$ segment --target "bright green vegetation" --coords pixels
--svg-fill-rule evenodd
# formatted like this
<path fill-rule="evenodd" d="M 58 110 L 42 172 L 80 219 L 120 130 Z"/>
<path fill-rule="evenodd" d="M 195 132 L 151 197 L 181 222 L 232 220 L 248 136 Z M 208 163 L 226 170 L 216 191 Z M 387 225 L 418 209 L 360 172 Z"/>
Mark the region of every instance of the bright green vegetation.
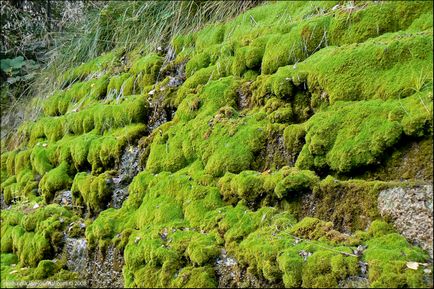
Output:
<path fill-rule="evenodd" d="M 71 211 L 57 204 L 51 204 L 46 206 L 33 209 L 22 207 L 16 207 L 11 210 L 6 210 L 2 212 L 2 237 L 1 248 L 2 252 L 14 252 L 18 257 L 18 261 L 21 266 L 27 266 L 34 267 L 42 260 L 52 258 L 54 253 L 58 248 L 58 244 L 62 241 L 63 235 L 62 231 L 67 227 L 65 226 L 78 218 Z"/>
<path fill-rule="evenodd" d="M 399 287 L 405 284 L 409 287 L 423 287 L 422 274 L 421 270 L 408 270 L 405 262 L 411 259 L 416 262 L 420 262 L 426 258 L 426 254 L 418 248 L 413 248 L 405 238 L 394 232 L 387 223 L 377 221 L 373 222 L 368 233 L 373 238 L 366 242 L 368 247 L 365 254 L 365 259 L 370 267 L 369 274 L 369 279 L 373 287 L 383 287 L 387 286 L 394 287 Z"/>
<path fill-rule="evenodd" d="M 176 36 L 171 42 L 177 55 L 170 61 L 161 51 L 147 54 L 138 49 L 132 52 L 114 50 L 68 71 L 58 79 L 64 84 L 42 101 L 43 114 L 34 121 L 24 122 L 18 130 L 16 142 L 2 145 L 1 164 L 1 192 L 8 209 L 1 212 L 2 280 L 76 279 L 79 275 L 68 271 L 64 260 L 53 263 L 54 254 L 62 249 L 61 240 L 67 225 L 85 216 L 86 229 L 71 234 L 85 237 L 90 250 L 105 250 L 113 245 L 123 253 L 124 261 L 122 272 L 125 287 L 224 287 L 216 271 L 216 261 L 225 254 L 237 261 L 231 272 L 247 277 L 234 281 L 238 287 L 272 286 L 283 287 L 341 287 L 359 276 L 371 287 L 428 287 L 432 273 L 425 273 L 422 265 L 416 270 L 406 267 L 407 262 L 428 263 L 429 255 L 402 236 L 383 220 L 377 208 L 377 198 L 381 190 L 402 185 L 400 178 L 409 180 L 408 186 L 432 180 L 433 86 L 432 2 L 383 2 L 349 3 L 325 2 L 282 1 L 258 6 L 228 22 L 209 25 L 198 31 Z M 125 149 L 129 144 L 140 148 L 141 170 L 128 185 L 128 196 L 119 209 L 108 207 L 113 195 L 112 182 Z M 72 208 L 52 203 L 66 189 L 72 192 Z M 359 245 L 368 247 L 358 255 L 354 252 Z M 13 273 L 13 264 L 26 270 Z M 160 124 L 162 111 L 167 121 Z M 367 265 L 366 275 L 362 270 L 365 261 Z"/>
<path fill-rule="evenodd" d="M 328 109 L 315 114 L 306 124 L 306 142 L 297 160 L 297 166 L 303 168 L 316 168 L 321 169 L 326 167 L 339 172 L 346 172 L 359 167 L 374 164 L 379 161 L 382 153 L 387 149 L 396 144 L 403 135 L 417 137 L 432 133 L 432 110 L 425 109 L 422 102 L 429 102 L 432 97 L 427 93 L 418 93 L 401 100 L 392 100 L 382 101 L 378 100 L 362 101 L 356 103 L 348 102 L 340 102 Z"/>

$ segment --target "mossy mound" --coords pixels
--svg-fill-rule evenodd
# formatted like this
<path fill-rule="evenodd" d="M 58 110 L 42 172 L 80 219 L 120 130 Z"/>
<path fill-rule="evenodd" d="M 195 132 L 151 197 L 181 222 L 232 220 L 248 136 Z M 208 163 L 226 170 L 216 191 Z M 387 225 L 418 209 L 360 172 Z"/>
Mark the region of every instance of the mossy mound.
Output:
<path fill-rule="evenodd" d="M 22 123 L 11 143 L 2 140 L 1 171 L 2 220 L 1 224 L 2 282 L 18 280 L 60 280 L 80 278 L 79 272 L 68 272 L 65 259 L 54 262 L 55 255 L 64 249 L 64 234 L 68 227 L 70 237 L 86 238 L 90 253 L 116 247 L 124 258 L 122 273 L 125 287 L 307 287 L 311 288 L 349 286 L 358 279 L 358 285 L 377 287 L 429 287 L 431 261 L 427 253 L 409 243 L 381 218 L 377 208 L 378 192 L 387 188 L 432 180 L 433 82 L 432 2 L 323 2 L 283 1 L 261 5 L 225 23 L 216 23 L 194 32 L 172 38 L 170 49 L 144 54 L 139 49 L 129 52 L 115 50 L 69 70 L 58 78 L 59 89 L 39 102 L 42 114 L 34 120 Z M 130 146 L 136 147 L 142 164 L 124 158 Z M 127 199 L 115 208 L 110 203 L 120 187 Z M 71 202 L 56 204 L 64 192 L 71 192 Z M 86 218 L 83 229 L 77 223 L 80 217 Z"/>
<path fill-rule="evenodd" d="M 66 229 L 67 225 L 78 218 L 73 212 L 57 204 L 52 204 L 45 206 L 36 208 L 36 209 L 21 207 L 3 211 L 2 214 L 2 236 L 1 249 L 2 253 L 7 253 L 12 252 L 18 256 L 19 265 L 33 267 L 37 265 L 40 260 L 52 258 L 59 249 L 59 245 L 62 241 L 63 237 L 63 231 Z"/>

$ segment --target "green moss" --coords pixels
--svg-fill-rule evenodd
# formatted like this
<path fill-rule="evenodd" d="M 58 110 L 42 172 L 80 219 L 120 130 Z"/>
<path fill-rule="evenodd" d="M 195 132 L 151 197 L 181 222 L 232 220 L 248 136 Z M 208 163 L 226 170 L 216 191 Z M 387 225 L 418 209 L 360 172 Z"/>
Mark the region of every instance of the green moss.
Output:
<path fill-rule="evenodd" d="M 234 60 L 232 64 L 231 71 L 232 75 L 241 76 L 249 70 L 260 70 L 261 64 L 265 49 L 265 45 L 268 39 L 267 37 L 258 37 L 248 46 L 237 48 L 235 52 L 235 56 Z"/>
<path fill-rule="evenodd" d="M 72 160 L 76 169 L 79 170 L 86 167 L 88 163 L 87 158 L 90 146 L 93 140 L 94 140 L 98 137 L 95 135 L 90 133 L 88 134 L 84 134 L 71 140 L 71 141 L 66 144 L 69 148 Z"/>
<path fill-rule="evenodd" d="M 292 227 L 289 232 L 294 235 L 302 238 L 306 238 L 312 240 L 317 240 L 321 238 L 324 238 L 332 242 L 341 242 L 345 240 L 346 236 L 333 229 L 333 222 L 325 222 L 316 218 L 306 217 L 305 218 Z"/>
<path fill-rule="evenodd" d="M 278 99 L 274 98 L 269 98 L 271 99 L 268 99 L 263 108 L 263 110 L 267 113 L 267 117 L 271 123 L 288 123 L 292 121 L 293 119 L 293 112 L 290 104 Z"/>
<path fill-rule="evenodd" d="M 193 74 L 195 75 L 190 76 L 183 84 L 178 90 L 177 95 L 175 102 L 176 107 L 181 102 L 188 92 L 194 92 L 194 88 L 195 90 L 199 85 L 203 85 L 208 83 L 209 81 L 215 79 L 213 80 L 218 79 L 216 71 L 215 65 L 200 69 Z"/>
<path fill-rule="evenodd" d="M 5 162 L 6 164 L 6 170 L 8 175 L 10 176 L 14 175 L 15 171 L 15 160 L 17 152 L 15 151 L 11 151 L 13 152 L 8 152 L 6 157 L 4 158 L 7 158 Z M 1 167 L 4 168 L 4 166 Z"/>
<path fill-rule="evenodd" d="M 391 233 L 389 228 L 383 229 L 388 226 L 382 222 L 377 222 L 371 232 L 376 232 L 373 238 L 366 242 L 367 248 L 364 254 L 364 259 L 368 262 L 369 270 L 368 276 L 372 287 L 425 287 L 426 285 L 423 280 L 423 269 L 413 270 L 406 267 L 406 262 L 410 261 L 415 262 L 423 262 L 429 256 L 418 247 L 413 247 L 407 242 L 405 238 L 396 233 Z M 384 228 L 379 229 L 380 226 Z"/>
<path fill-rule="evenodd" d="M 236 173 L 249 168 L 254 158 L 254 154 L 259 151 L 263 144 L 265 136 L 265 132 L 261 124 L 252 119 L 247 119 L 246 122 L 242 122 L 235 128 L 235 132 L 231 132 L 231 128 L 220 124 L 215 125 L 210 136 L 208 151 L 202 155 L 202 160 L 206 162 L 205 171 L 214 176 L 222 176 L 226 171 Z M 247 142 L 242 145 L 243 140 Z"/>
<path fill-rule="evenodd" d="M 102 249 L 113 244 L 125 254 L 124 285 L 128 287 L 214 287 L 218 285 L 213 266 L 222 249 L 237 261 L 237 266 L 248 280 L 238 286 L 270 285 L 292 287 L 338 287 L 359 274 L 358 259 L 351 254 L 358 244 L 369 245 L 361 258 L 368 263 L 370 285 L 374 287 L 425 287 L 423 271 L 406 269 L 407 261 L 427 262 L 427 255 L 409 244 L 385 223 L 378 221 L 377 198 L 379 191 L 397 184 L 358 180 L 340 181 L 332 177 L 318 178 L 329 174 L 346 180 L 383 162 L 389 153 L 409 139 L 417 141 L 432 136 L 432 22 L 429 4 L 399 2 L 375 3 L 300 2 L 294 1 L 261 5 L 226 23 L 211 25 L 197 32 L 176 37 L 172 42 L 177 54 L 176 59 L 163 68 L 163 57 L 154 53 L 143 56 L 127 54 L 129 69 L 115 61 L 120 55 L 115 51 L 71 70 L 61 77 L 64 87 L 43 100 L 44 117 L 21 125 L 18 135 L 8 147 L 20 148 L 2 154 L 1 188 L 5 201 L 13 206 L 2 215 L 2 252 L 15 252 L 21 266 L 31 267 L 16 278 L 76 278 L 48 260 L 57 255 L 63 231 L 78 219 L 69 211 L 52 205 L 44 206 L 36 192 L 38 173 L 42 178 L 38 186 L 45 201 L 49 202 L 57 191 L 72 188 L 74 205 L 89 211 L 85 234 L 90 249 Z M 140 137 L 146 170 L 139 173 L 129 185 L 129 196 L 120 209 L 106 208 L 112 189 L 108 182 L 126 145 L 135 144 Z M 167 111 L 177 109 L 174 118 L 148 134 L 146 124 L 151 116 L 148 101 Z M 169 87 L 171 76 L 186 64 L 186 81 L 179 87 Z M 365 228 L 372 222 L 369 230 L 350 235 L 350 231 Z M 293 215 L 304 217 L 308 211 L 310 216 L 297 223 Z M 418 153 L 428 155 L 427 142 Z M 81 234 L 73 224 L 70 236 Z M 36 202 L 43 205 L 36 209 L 30 209 Z"/>
<path fill-rule="evenodd" d="M 220 251 L 216 244 L 216 240 L 212 236 L 202 235 L 198 234 L 191 238 L 188 246 L 186 252 L 193 264 L 198 265 L 203 265 L 214 259 L 219 255 Z"/>
<path fill-rule="evenodd" d="M 351 255 L 353 249 L 340 245 L 346 239 L 330 238 L 330 227 L 326 222 L 311 218 L 307 218 L 296 224 L 292 216 L 285 213 L 264 216 L 263 212 L 257 215 L 261 217 L 261 225 L 252 231 L 236 246 L 232 249 L 240 264 L 248 266 L 248 270 L 257 276 L 261 276 L 267 280 L 273 282 L 283 281 L 286 287 L 334 287 L 342 280 L 349 276 L 359 275 L 359 267 L 357 258 Z M 305 227 L 312 234 L 301 233 Z M 310 230 L 315 227 L 316 235 Z M 336 231 L 334 235 L 343 235 Z M 313 241 L 318 238 L 322 241 Z M 291 234 L 296 233 L 297 237 Z"/>
<path fill-rule="evenodd" d="M 121 74 L 116 76 L 112 76 L 109 83 L 107 87 L 107 97 L 108 99 L 113 98 L 113 96 L 121 95 L 126 96 L 131 95 L 133 91 L 133 87 L 131 85 L 131 81 L 130 79 L 134 80 L 129 73 L 123 73 Z"/>
<path fill-rule="evenodd" d="M 8 178 L 3 182 L 1 184 L 1 191 L 3 194 L 5 203 L 10 204 L 12 200 L 16 201 L 21 200 L 27 200 L 27 201 L 31 198 L 36 195 L 37 189 L 37 182 L 35 181 L 35 177 L 29 167 L 22 169 L 14 176 Z"/>
<path fill-rule="evenodd" d="M 44 145 L 35 145 L 32 150 L 32 152 L 30 158 L 33 170 L 42 176 L 53 168 L 53 167 L 48 157 L 46 148 L 44 148 Z"/>
<path fill-rule="evenodd" d="M 156 80 L 163 61 L 162 57 L 155 53 L 151 53 L 139 59 L 134 63 L 132 65 L 129 71 L 132 74 L 138 75 L 137 84 L 139 88 L 143 88 L 148 85 L 154 84 Z"/>
<path fill-rule="evenodd" d="M 433 20 L 430 13 L 424 13 L 426 14 L 421 14 L 419 18 L 415 19 L 408 29 L 406 30 L 410 32 L 419 31 L 423 31 L 428 29 L 432 29 L 433 25 Z"/>
<path fill-rule="evenodd" d="M 302 286 L 308 288 L 313 288 L 338 287 L 338 280 L 342 280 L 349 275 L 354 275 L 358 273 L 358 262 L 356 257 L 345 257 L 341 254 L 332 251 L 328 251 L 318 251 L 314 253 L 307 259 L 307 263 L 303 267 Z M 351 250 L 344 248 L 343 252 L 351 253 Z"/>
<path fill-rule="evenodd" d="M 346 10 L 340 9 L 335 13 L 335 17 L 330 27 L 330 42 L 334 45 L 339 45 L 357 42 L 362 42 L 368 39 L 387 33 L 406 29 L 421 14 L 431 8 L 428 3 L 418 2 L 413 3 L 399 2 L 394 3 L 384 3 L 387 5 L 369 5 L 363 9 L 360 9 L 353 12 Z"/>
<path fill-rule="evenodd" d="M 119 225 L 118 221 L 118 211 L 111 208 L 105 210 L 99 214 L 98 218 L 93 222 L 90 225 L 86 230 L 86 238 L 89 243 L 90 247 L 94 247 L 97 246 L 100 240 L 109 240 L 113 237 L 117 227 Z M 80 178 L 77 174 L 76 178 L 78 183 Z M 90 190 L 90 187 L 81 187 L 84 189 Z"/>
<path fill-rule="evenodd" d="M 209 66 L 210 62 L 210 58 L 209 54 L 205 53 L 201 53 L 192 57 L 186 65 L 186 73 L 187 77 L 188 77 L 192 76 L 195 72 L 202 68 L 205 68 Z"/>
<path fill-rule="evenodd" d="M 326 219 L 331 221 L 339 228 L 343 228 L 351 230 L 366 229 L 371 221 L 379 217 L 379 213 L 377 207 L 377 199 L 380 191 L 397 184 L 374 181 L 370 182 L 361 180 L 340 181 L 330 176 L 320 182 L 320 186 L 314 191 L 312 206 L 317 208 L 315 216 L 321 219 Z M 332 214 L 330 212 L 332 207 Z"/>
<path fill-rule="evenodd" d="M 218 284 L 215 279 L 214 270 L 209 265 L 205 267 L 186 267 L 182 269 L 179 273 L 177 277 L 171 284 L 172 287 L 179 288 L 216 288 Z"/>
<path fill-rule="evenodd" d="M 4 196 L 6 204 L 9 204 L 12 199 L 12 197 L 9 187 L 17 182 L 17 178 L 14 176 L 8 178 L 2 183 L 1 184 L 1 190 L 4 194 Z"/>
<path fill-rule="evenodd" d="M 303 61 L 306 58 L 315 51 L 326 45 L 325 35 L 330 21 L 330 17 L 319 17 L 299 24 L 292 28 L 288 34 L 270 36 L 270 39 L 267 44 L 262 62 L 262 70 L 264 74 L 270 74 L 275 72 L 279 67 Z"/>
<path fill-rule="evenodd" d="M 224 107 L 226 105 L 235 104 L 235 96 L 236 83 L 231 76 L 220 80 L 211 82 L 204 87 L 199 100 L 191 97 L 185 99 L 180 106 L 179 114 L 175 115 L 175 121 L 179 118 L 186 120 L 195 117 L 194 121 L 171 123 L 167 130 L 155 136 L 150 148 L 150 154 L 147 161 L 147 169 L 153 172 L 165 171 L 176 171 L 195 159 L 201 159 L 205 166 L 205 172 L 215 176 L 222 175 L 225 170 L 237 172 L 248 168 L 254 157 L 254 153 L 262 147 L 265 133 L 262 125 L 253 118 L 244 119 L 237 119 L 236 114 L 232 108 Z M 193 101 L 201 105 L 192 111 Z M 241 145 L 241 141 L 248 139 L 247 145 Z"/>
<path fill-rule="evenodd" d="M 305 170 L 303 171 L 293 170 L 289 170 L 289 172 L 285 174 L 284 173 L 285 177 L 281 181 L 276 184 L 274 191 L 276 195 L 280 198 L 285 197 L 290 194 L 307 190 L 312 189 L 316 186 L 319 181 L 319 179 L 314 172 Z"/>
<path fill-rule="evenodd" d="M 393 227 L 387 223 L 383 221 L 378 220 L 374 220 L 370 225 L 368 230 L 368 234 L 373 237 L 378 237 L 383 236 L 390 233 L 393 233 Z"/>
<path fill-rule="evenodd" d="M 30 168 L 30 156 L 31 152 L 30 150 L 26 150 L 24 151 L 18 152 L 15 158 L 15 163 L 14 161 L 15 166 L 14 167 L 15 171 L 15 175 L 17 175 L 19 174 L 21 170 Z"/>
<path fill-rule="evenodd" d="M 292 160 L 296 160 L 296 158 L 299 154 L 305 142 L 305 137 L 306 133 L 304 125 L 300 124 L 293 124 L 295 125 L 290 125 L 285 128 L 283 138 L 284 136 L 284 144 L 291 157 Z"/>
<path fill-rule="evenodd" d="M 13 252 L 18 256 L 20 266 L 26 266 L 35 267 L 41 259 L 50 259 L 53 253 L 59 245 L 62 240 L 62 234 L 60 233 L 73 218 L 72 214 L 66 209 L 56 204 L 46 206 L 35 209 L 26 208 L 24 214 L 21 208 L 13 208 L 2 214 L 3 221 L 1 226 L 2 234 L 2 252 Z M 60 235 L 60 239 L 56 236 Z"/>
<path fill-rule="evenodd" d="M 146 192 L 148 186 L 153 177 L 153 175 L 146 171 L 142 171 L 144 172 L 140 172 L 137 176 L 136 175 L 130 184 L 129 189 L 129 197 L 126 201 L 126 202 L 125 206 L 128 208 L 137 209 L 140 205 Z"/>
<path fill-rule="evenodd" d="M 196 33 L 195 38 L 195 45 L 196 49 L 200 50 L 201 49 L 207 48 L 212 45 L 219 44 L 223 41 L 225 32 L 225 28 L 224 25 L 218 24 L 214 24 L 216 25 L 210 25 L 205 27 Z"/>
<path fill-rule="evenodd" d="M 77 134 L 87 133 L 94 129 L 101 134 L 108 130 L 125 126 L 132 123 L 145 122 L 148 111 L 148 105 L 142 96 L 131 96 L 120 104 L 111 104 L 109 105 L 97 104 L 85 110 L 67 115 L 66 122 L 67 130 L 72 133 Z"/>
<path fill-rule="evenodd" d="M 52 275 L 57 272 L 59 268 L 58 267 L 53 261 L 49 260 L 43 260 L 39 262 L 38 266 L 35 271 L 34 270 L 33 277 L 37 280 L 39 280 L 44 279 Z"/>
<path fill-rule="evenodd" d="M 78 79 L 80 80 L 93 73 L 100 72 L 110 68 L 116 64 L 118 58 L 122 52 L 121 50 L 114 50 L 98 57 L 86 63 L 84 63 L 77 67 L 72 68 L 59 77 L 60 82 L 68 83 L 72 82 Z"/>
<path fill-rule="evenodd" d="M 2 151 L 1 156 L 1 171 L 6 173 L 6 175 L 8 174 L 7 171 L 7 163 L 10 152 L 6 151 Z M 2 180 L 3 182 L 3 179 Z"/>
<path fill-rule="evenodd" d="M 172 40 L 172 44 L 177 54 L 180 54 L 183 50 L 187 50 L 193 46 L 194 46 L 195 39 L 195 35 L 191 34 L 187 34 L 183 35 L 179 35 L 175 36 Z"/>
<path fill-rule="evenodd" d="M 46 203 L 50 202 L 54 196 L 55 192 L 64 189 L 69 189 L 70 185 L 72 184 L 72 180 L 68 174 L 70 169 L 69 165 L 65 161 L 58 166 L 58 167 L 51 170 L 43 176 L 40 182 L 39 187 Z"/>
<path fill-rule="evenodd" d="M 106 169 L 112 168 L 114 164 L 118 161 L 124 147 L 128 144 L 134 143 L 139 137 L 143 135 L 146 128 L 144 125 L 140 124 L 126 126 L 125 128 L 121 128 L 108 131 L 103 136 L 99 137 L 91 138 L 88 149 L 87 160 L 89 164 L 91 164 L 93 173 L 99 173 Z"/>
<path fill-rule="evenodd" d="M 71 191 L 73 195 L 73 201 L 75 205 L 79 206 L 86 205 L 87 209 L 92 213 L 97 213 L 104 209 L 106 205 L 109 201 L 111 196 L 111 192 L 110 187 L 108 183 L 109 173 L 101 174 L 97 176 L 90 175 L 84 172 L 79 173 L 75 176 Z"/>
<path fill-rule="evenodd" d="M 87 80 L 89 81 L 75 83 L 66 89 L 64 90 L 58 91 L 44 101 L 43 106 L 44 112 L 46 116 L 58 116 L 66 114 L 68 112 L 74 112 L 82 109 L 87 106 L 91 105 L 105 96 L 109 82 L 108 76 L 101 76 L 103 77 Z"/>
<path fill-rule="evenodd" d="M 244 171 L 237 175 L 230 173 L 226 173 L 219 181 L 219 187 L 226 201 L 230 203 L 236 203 L 239 199 L 243 199 L 249 202 L 255 202 L 259 201 L 259 198 L 276 198 L 280 199 L 289 197 L 293 194 L 311 190 L 318 184 L 319 179 L 312 171 L 300 171 L 294 168 L 284 167 L 280 170 L 271 174 L 263 174 L 253 171 Z"/>
<path fill-rule="evenodd" d="M 432 59 L 432 35 L 423 32 L 415 34 L 410 34 L 402 32 L 391 34 L 386 34 L 377 38 L 371 39 L 360 45 L 346 45 L 339 47 L 328 47 L 321 50 L 305 61 L 306 68 L 309 73 L 308 82 L 309 89 L 313 92 L 313 107 L 322 102 L 325 95 L 332 104 L 338 100 L 357 100 L 377 98 L 386 99 L 396 99 L 411 95 L 415 90 L 413 84 L 420 74 L 424 75 L 423 82 L 432 84 L 432 72 L 430 64 Z M 300 70 L 303 71 L 303 65 Z"/>
<path fill-rule="evenodd" d="M 306 124 L 306 142 L 297 160 L 296 166 L 303 168 L 317 168 L 321 169 L 329 167 L 333 170 L 340 172 L 349 172 L 355 168 L 377 163 L 385 150 L 395 145 L 403 134 L 414 135 L 426 134 L 429 129 L 430 118 L 428 111 L 424 109 L 420 99 L 415 95 L 402 100 L 390 100 L 386 101 L 374 100 L 369 101 L 337 103 L 329 109 L 315 114 Z M 425 98 L 428 104 L 429 100 Z"/>

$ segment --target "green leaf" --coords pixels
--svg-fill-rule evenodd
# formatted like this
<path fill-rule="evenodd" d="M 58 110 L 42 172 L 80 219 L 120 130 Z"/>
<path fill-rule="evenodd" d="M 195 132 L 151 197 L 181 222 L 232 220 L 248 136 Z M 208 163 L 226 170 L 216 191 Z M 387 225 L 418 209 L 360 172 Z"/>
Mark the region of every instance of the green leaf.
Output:
<path fill-rule="evenodd" d="M 3 71 L 7 71 L 9 69 L 17 69 L 15 70 L 21 69 L 21 68 L 25 63 L 24 58 L 21 56 L 19 56 L 12 59 L 6 58 L 8 59 L 2 59 L 0 62 L 0 66 Z"/>

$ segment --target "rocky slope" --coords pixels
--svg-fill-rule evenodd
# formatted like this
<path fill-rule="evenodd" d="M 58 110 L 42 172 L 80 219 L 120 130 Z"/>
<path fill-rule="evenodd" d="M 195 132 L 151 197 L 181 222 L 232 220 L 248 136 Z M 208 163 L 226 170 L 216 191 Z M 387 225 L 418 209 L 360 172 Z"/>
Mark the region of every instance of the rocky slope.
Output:
<path fill-rule="evenodd" d="M 210 25 L 195 33 L 175 37 L 171 46 L 143 56 L 139 50 L 127 52 L 115 50 L 58 76 L 63 86 L 44 99 L 34 99 L 34 105 L 44 110 L 37 120 L 23 123 L 12 139 L 2 140 L 1 169 L 1 283 L 7 287 L 25 285 L 31 281 L 41 286 L 198 287 L 432 287 L 432 194 L 433 30 L 431 2 L 277 2 L 259 6 L 226 23 Z"/>

